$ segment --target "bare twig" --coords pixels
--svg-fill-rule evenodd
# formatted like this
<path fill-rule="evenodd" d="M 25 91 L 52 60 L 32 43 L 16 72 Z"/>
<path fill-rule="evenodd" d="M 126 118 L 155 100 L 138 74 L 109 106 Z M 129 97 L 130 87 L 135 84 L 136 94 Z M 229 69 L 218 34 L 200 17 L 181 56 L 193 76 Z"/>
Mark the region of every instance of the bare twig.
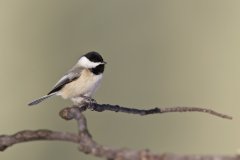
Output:
<path fill-rule="evenodd" d="M 127 107 L 123 107 L 118 105 L 105 104 L 101 104 L 93 103 L 90 105 L 82 106 L 80 109 L 81 112 L 87 110 L 85 109 L 90 109 L 94 111 L 100 112 L 108 110 L 109 111 L 121 112 L 133 114 L 144 115 L 155 114 L 159 114 L 171 112 L 201 112 L 206 113 L 223 118 L 230 119 L 232 119 L 232 117 L 228 115 L 223 114 L 210 109 L 205 108 L 193 107 L 177 107 L 159 108 L 155 108 L 144 110 L 146 109 L 139 109 Z"/>
<path fill-rule="evenodd" d="M 16 134 L 10 135 L 1 135 L 0 138 L 0 151 L 3 151 L 9 147 L 15 144 L 24 142 L 40 140 L 56 140 L 73 142 L 78 143 L 79 141 L 79 137 L 77 134 L 64 132 L 60 132 L 48 130 L 39 130 L 33 131 L 29 130 L 26 130 L 18 132 Z"/>
<path fill-rule="evenodd" d="M 119 107 L 108 105 L 101 105 L 91 104 L 91 106 L 73 107 L 63 109 L 60 113 L 61 117 L 67 120 L 76 119 L 78 126 L 78 134 L 65 132 L 60 132 L 48 130 L 39 130 L 33 131 L 25 130 L 12 135 L 4 135 L 0 136 L 0 151 L 3 151 L 9 147 L 15 144 L 25 142 L 39 140 L 54 140 L 67 141 L 75 143 L 79 145 L 79 150 L 87 154 L 91 154 L 95 156 L 104 158 L 110 160 L 116 159 L 117 160 L 201 160 L 240 160 L 239 156 L 228 156 L 208 155 L 204 156 L 196 155 L 188 155 L 164 154 L 155 154 L 147 150 L 135 150 L 123 148 L 116 148 L 104 146 L 97 143 L 93 140 L 91 135 L 88 130 L 87 126 L 87 122 L 85 116 L 81 113 L 88 108 L 98 111 L 103 111 L 103 110 L 99 110 L 100 106 L 103 106 L 104 110 L 118 111 L 143 115 L 151 114 L 156 113 L 177 112 L 196 111 L 205 112 L 225 118 L 225 115 L 216 112 L 211 110 L 199 108 L 181 107 L 161 109 L 143 110 L 131 109 L 123 107 Z M 117 110 L 113 107 L 119 108 Z M 108 106 L 109 108 L 105 107 Z"/>

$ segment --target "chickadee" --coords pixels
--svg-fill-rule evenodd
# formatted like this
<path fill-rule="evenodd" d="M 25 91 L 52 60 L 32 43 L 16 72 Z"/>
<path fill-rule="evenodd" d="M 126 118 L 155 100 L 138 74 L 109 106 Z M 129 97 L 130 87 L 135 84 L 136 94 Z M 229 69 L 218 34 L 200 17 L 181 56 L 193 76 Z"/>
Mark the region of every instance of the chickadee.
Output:
<path fill-rule="evenodd" d="M 60 96 L 65 99 L 71 99 L 75 105 L 85 102 L 86 99 L 90 98 L 99 86 L 101 81 L 103 77 L 104 67 L 106 63 L 100 54 L 96 52 L 90 52 L 86 54 L 82 56 L 81 56 L 76 65 L 74 65 L 72 69 L 71 69 L 58 81 L 50 92 L 46 95 L 29 103 L 28 105 L 30 106 L 35 105 L 50 97 L 55 95 Z"/>

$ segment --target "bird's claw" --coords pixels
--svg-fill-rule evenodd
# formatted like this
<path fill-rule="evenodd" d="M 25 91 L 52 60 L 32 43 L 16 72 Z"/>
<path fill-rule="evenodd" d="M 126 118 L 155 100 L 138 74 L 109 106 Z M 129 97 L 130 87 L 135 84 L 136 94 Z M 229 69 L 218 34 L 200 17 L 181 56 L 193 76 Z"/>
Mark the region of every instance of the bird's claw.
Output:
<path fill-rule="evenodd" d="M 89 104 L 88 105 L 88 109 L 94 110 L 93 109 L 94 105 L 93 104 L 98 102 L 94 99 L 90 97 L 86 96 L 82 96 L 80 97 L 84 98 L 85 103 Z"/>

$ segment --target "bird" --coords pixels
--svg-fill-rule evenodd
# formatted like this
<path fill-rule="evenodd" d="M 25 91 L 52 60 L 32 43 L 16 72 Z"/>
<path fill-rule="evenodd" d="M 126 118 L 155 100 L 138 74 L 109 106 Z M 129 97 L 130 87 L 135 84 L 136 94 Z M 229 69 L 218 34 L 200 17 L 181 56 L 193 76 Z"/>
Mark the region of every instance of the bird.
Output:
<path fill-rule="evenodd" d="M 32 101 L 32 102 L 28 103 L 29 107 L 30 106 L 36 105 L 45 100 L 53 96 L 60 96 L 64 99 L 70 99 L 73 103 L 75 105 L 79 105 L 93 100 L 91 97 L 95 92 L 100 85 L 101 82 L 103 77 L 103 74 L 106 62 L 104 61 L 102 57 L 98 52 L 92 51 L 81 56 L 75 65 L 55 84 L 50 92 L 44 96 Z"/>

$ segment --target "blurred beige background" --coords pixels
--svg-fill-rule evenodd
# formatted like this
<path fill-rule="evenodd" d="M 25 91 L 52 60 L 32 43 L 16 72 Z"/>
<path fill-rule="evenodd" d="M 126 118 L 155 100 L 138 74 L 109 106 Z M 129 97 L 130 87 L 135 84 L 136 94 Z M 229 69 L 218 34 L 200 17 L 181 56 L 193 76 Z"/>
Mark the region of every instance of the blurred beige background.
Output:
<path fill-rule="evenodd" d="M 0 134 L 11 134 L 23 129 L 49 129 L 76 132 L 75 121 L 66 122 L 59 118 L 58 113 L 60 109 L 70 104 L 69 100 L 65 101 L 57 97 L 49 100 L 35 107 L 29 108 L 26 104 L 31 100 L 47 93 L 55 83 L 77 60 L 83 54 L 92 50 L 100 52 L 108 63 L 106 68 L 104 80 L 95 97 L 99 103 L 119 104 L 125 106 L 138 106 L 144 108 L 182 105 L 207 107 L 234 116 L 234 120 L 230 121 L 200 113 L 175 113 L 142 117 L 138 116 L 110 112 L 98 113 L 89 111 L 85 112 L 90 130 L 96 141 L 109 146 L 135 148 L 133 149 L 147 148 L 155 152 L 169 152 L 193 154 L 236 154 L 240 147 L 239 139 L 240 129 L 240 84 L 240 8 L 240 1 L 234 0 L 229 1 L 221 0 L 130 0 L 67 0 L 45 0 L 41 1 L 27 0 L 0 0 L 0 96 L 1 100 L 0 115 Z M 9 160 L 18 159 L 35 160 L 50 159 L 93 160 L 97 158 L 79 153 L 75 144 L 62 142 L 48 142 L 41 141 L 21 144 L 12 147 L 0 154 L 0 159 Z"/>

